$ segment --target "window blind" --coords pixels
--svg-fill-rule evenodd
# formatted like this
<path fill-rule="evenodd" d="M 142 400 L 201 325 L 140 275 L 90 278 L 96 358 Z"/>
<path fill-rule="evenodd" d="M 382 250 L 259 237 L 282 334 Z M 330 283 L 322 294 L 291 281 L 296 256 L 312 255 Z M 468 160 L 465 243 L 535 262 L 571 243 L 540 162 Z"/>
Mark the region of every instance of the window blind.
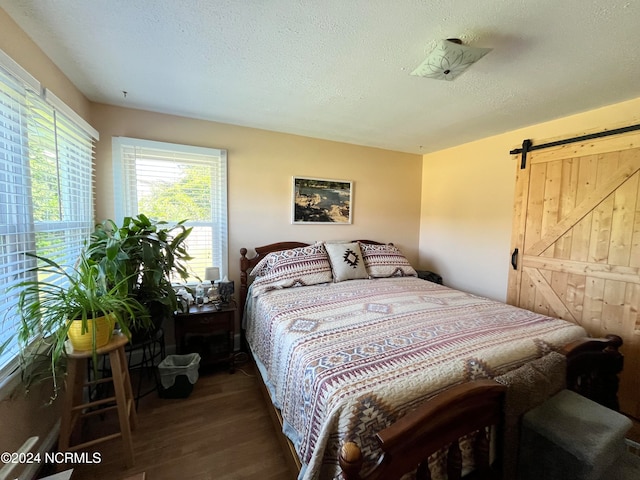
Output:
<path fill-rule="evenodd" d="M 221 276 L 228 275 L 227 182 L 227 159 L 225 150 L 190 146 L 122 137 L 115 137 L 113 141 L 115 183 L 116 187 L 116 213 L 119 218 L 144 214 L 150 218 L 175 223 L 186 220 L 185 225 L 194 228 L 186 241 L 189 254 L 194 258 L 188 263 L 191 274 L 189 281 L 196 281 L 196 277 L 204 279 L 205 267 L 216 266 L 220 268 Z"/>
<path fill-rule="evenodd" d="M 34 248 L 33 224 L 30 201 L 31 194 L 27 163 L 28 147 L 28 131 L 27 127 L 28 113 L 26 90 L 20 82 L 0 68 L 0 310 L 7 313 L 15 304 L 15 295 L 9 292 L 10 287 L 18 281 L 21 274 L 30 266 L 25 263 L 23 251 Z M 10 371 L 17 365 L 18 346 L 14 339 L 14 322 L 12 318 L 7 318 L 5 313 L 0 324 L 0 372 L 4 366 Z"/>
<path fill-rule="evenodd" d="M 72 266 L 93 229 L 93 135 L 45 101 L 40 90 L 6 67 L 6 62 L 0 62 L 0 310 L 0 381 L 15 369 L 18 350 L 16 329 L 19 319 L 15 308 L 17 292 L 13 287 L 29 275 L 28 270 L 34 266 L 34 259 L 24 254 L 28 252 L 51 258 L 62 265 Z"/>

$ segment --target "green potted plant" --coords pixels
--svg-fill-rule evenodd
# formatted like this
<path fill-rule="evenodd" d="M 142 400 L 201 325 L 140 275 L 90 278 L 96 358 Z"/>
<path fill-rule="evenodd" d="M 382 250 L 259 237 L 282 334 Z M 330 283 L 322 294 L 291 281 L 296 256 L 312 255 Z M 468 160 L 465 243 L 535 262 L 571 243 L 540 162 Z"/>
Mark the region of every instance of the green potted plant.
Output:
<path fill-rule="evenodd" d="M 108 285 L 105 275 L 100 266 L 82 253 L 76 265 L 72 267 L 63 267 L 51 259 L 33 255 L 38 264 L 30 270 L 32 278 L 21 282 L 14 287 L 19 292 L 16 307 L 20 320 L 18 334 L 23 380 L 27 387 L 35 381 L 49 376 L 53 378 L 53 400 L 57 395 L 59 388 L 58 376 L 64 372 L 65 360 L 71 348 L 93 352 L 94 365 L 97 369 L 97 349 L 109 342 L 116 322 L 121 331 L 130 338 L 132 330 L 144 327 L 150 323 L 148 312 L 134 297 L 123 293 L 122 284 Z"/>
<path fill-rule="evenodd" d="M 165 319 L 170 318 L 178 308 L 178 301 L 171 281 L 186 280 L 189 275 L 186 261 L 190 260 L 185 243 L 193 228 L 184 227 L 184 221 L 172 225 L 164 221 L 153 220 L 142 214 L 135 217 L 125 217 L 121 226 L 109 218 L 97 226 L 91 236 L 87 251 L 89 258 L 101 267 L 107 278 L 108 285 L 122 289 L 122 292 L 132 296 L 148 309 L 152 323 L 157 328 Z"/>

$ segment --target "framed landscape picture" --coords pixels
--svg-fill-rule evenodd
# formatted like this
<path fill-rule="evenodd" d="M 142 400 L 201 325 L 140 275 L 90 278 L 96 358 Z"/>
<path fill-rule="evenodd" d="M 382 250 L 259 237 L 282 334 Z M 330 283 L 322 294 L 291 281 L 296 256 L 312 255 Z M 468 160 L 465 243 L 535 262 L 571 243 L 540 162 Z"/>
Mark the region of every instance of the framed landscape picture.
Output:
<path fill-rule="evenodd" d="M 293 177 L 292 223 L 297 224 L 352 224 L 352 204 L 353 186 L 352 181 Z"/>

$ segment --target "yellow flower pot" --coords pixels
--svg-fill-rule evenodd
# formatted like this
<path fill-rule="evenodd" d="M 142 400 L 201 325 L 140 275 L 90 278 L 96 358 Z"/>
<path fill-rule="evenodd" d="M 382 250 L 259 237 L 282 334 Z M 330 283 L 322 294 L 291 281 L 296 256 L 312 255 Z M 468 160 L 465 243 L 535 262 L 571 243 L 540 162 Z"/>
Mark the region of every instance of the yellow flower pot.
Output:
<path fill-rule="evenodd" d="M 108 315 L 87 321 L 87 330 L 82 333 L 82 320 L 72 320 L 68 332 L 68 337 L 75 351 L 88 351 L 93 350 L 94 346 L 93 337 L 93 329 L 96 329 L 95 349 L 106 345 L 110 340 L 114 329 L 115 321 L 112 315 Z"/>

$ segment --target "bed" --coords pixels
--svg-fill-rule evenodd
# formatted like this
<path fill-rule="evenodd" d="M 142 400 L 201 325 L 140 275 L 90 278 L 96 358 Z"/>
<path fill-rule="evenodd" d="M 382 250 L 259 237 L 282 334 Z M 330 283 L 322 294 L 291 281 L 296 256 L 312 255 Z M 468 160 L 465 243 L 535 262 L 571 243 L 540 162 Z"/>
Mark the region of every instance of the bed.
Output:
<path fill-rule="evenodd" d="M 364 477 L 381 455 L 375 434 L 424 402 L 454 386 L 480 379 L 501 378 L 551 355 L 568 359 L 561 370 L 567 386 L 611 407 L 616 408 L 617 374 L 622 368 L 619 337 L 588 339 L 582 327 L 416 278 L 416 271 L 394 245 L 364 240 L 337 243 L 283 242 L 255 248 L 255 256 L 248 258 L 246 248 L 241 249 L 241 276 L 240 301 L 246 341 L 264 382 L 265 395 L 274 407 L 273 411 L 299 479 L 306 480 L 341 478 L 339 459 L 341 446 L 346 442 L 357 445 L 362 456 Z M 549 378 L 558 373 L 550 370 Z"/>

